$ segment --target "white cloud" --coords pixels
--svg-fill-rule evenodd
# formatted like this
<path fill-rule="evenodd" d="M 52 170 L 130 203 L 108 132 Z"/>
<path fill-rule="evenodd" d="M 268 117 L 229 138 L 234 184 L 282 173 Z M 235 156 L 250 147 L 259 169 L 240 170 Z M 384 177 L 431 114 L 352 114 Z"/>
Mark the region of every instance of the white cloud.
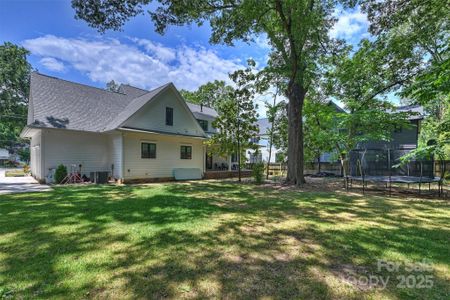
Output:
<path fill-rule="evenodd" d="M 172 61 L 176 59 L 176 52 L 174 49 L 166 47 L 159 43 L 155 43 L 149 40 L 145 39 L 130 39 L 139 45 L 144 47 L 147 51 L 149 54 L 153 54 L 154 55 L 159 59 L 164 62 L 168 62 Z"/>
<path fill-rule="evenodd" d="M 34 55 L 51 58 L 58 60 L 87 75 L 92 81 L 105 83 L 113 79 L 118 82 L 127 83 L 144 88 L 153 88 L 171 81 L 179 88 L 194 90 L 200 85 L 213 80 L 228 80 L 228 73 L 243 67 L 239 60 L 220 58 L 217 53 L 212 50 L 199 47 L 195 48 L 184 46 L 173 48 L 169 48 L 149 40 L 139 39 L 132 39 L 132 44 L 125 44 L 116 39 L 101 39 L 89 40 L 82 38 L 66 38 L 49 35 L 27 40 L 22 43 Z M 139 48 L 144 47 L 145 51 Z"/>
<path fill-rule="evenodd" d="M 269 40 L 266 34 L 259 34 L 255 39 L 255 41 L 256 45 L 262 49 L 269 50 L 271 49 L 271 44 L 270 46 Z"/>
<path fill-rule="evenodd" d="M 359 8 L 353 11 L 346 11 L 336 12 L 336 16 L 338 20 L 330 31 L 330 36 L 334 38 L 339 38 L 350 39 L 354 38 L 358 36 L 362 37 L 367 34 L 367 30 L 369 23 L 366 14 L 362 13 Z"/>
<path fill-rule="evenodd" d="M 42 65 L 49 70 L 59 72 L 64 71 L 65 67 L 63 63 L 52 57 L 44 57 L 38 62 Z"/>

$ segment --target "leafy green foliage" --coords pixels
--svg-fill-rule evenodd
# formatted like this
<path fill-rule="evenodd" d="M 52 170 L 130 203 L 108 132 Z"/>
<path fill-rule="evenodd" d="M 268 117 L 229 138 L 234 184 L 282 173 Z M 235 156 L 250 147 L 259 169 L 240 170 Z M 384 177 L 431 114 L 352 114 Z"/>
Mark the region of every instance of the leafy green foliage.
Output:
<path fill-rule="evenodd" d="M 72 0 L 72 7 L 77 11 L 76 18 L 79 19 L 89 20 L 88 22 L 90 26 L 97 28 L 100 32 L 104 32 L 109 29 L 120 30 L 127 20 L 139 14 L 143 13 L 143 6 L 151 2 L 151 0 L 126 0 L 122 1 L 112 0 Z"/>
<path fill-rule="evenodd" d="M 385 68 L 386 60 L 389 59 L 388 55 L 376 42 L 372 43 L 364 39 L 355 53 L 351 53 L 351 48 L 344 49 L 334 60 L 334 66 L 328 73 L 326 79 L 326 91 L 343 103 L 348 113 L 339 113 L 333 117 L 334 129 L 328 132 L 328 141 L 334 145 L 344 166 L 348 153 L 359 144 L 367 141 L 376 140 L 389 141 L 394 130 L 408 125 L 407 113 L 395 111 L 395 107 L 383 97 L 388 93 L 398 88 L 411 77 L 409 71 L 417 66 L 417 62 L 413 60 L 402 66 L 398 60 L 394 67 Z"/>
<path fill-rule="evenodd" d="M 56 168 L 54 176 L 55 183 L 59 184 L 60 183 L 62 182 L 67 175 L 67 167 L 61 164 Z"/>
<path fill-rule="evenodd" d="M 233 92 L 232 86 L 226 85 L 224 81 L 215 80 L 214 82 L 209 82 L 205 84 L 200 86 L 196 91 L 192 91 L 182 90 L 180 92 L 184 99 L 188 102 L 201 105 L 200 104 L 217 109 L 220 102 L 226 101 L 227 97 Z"/>
<path fill-rule="evenodd" d="M 254 179 L 256 184 L 260 184 L 263 182 L 264 172 L 264 164 L 262 163 L 255 163 L 252 167 L 252 175 Z"/>
<path fill-rule="evenodd" d="M 266 114 L 272 126 L 268 129 L 268 133 L 272 138 L 272 143 L 278 151 L 276 155 L 279 160 L 283 157 L 282 161 L 285 162 L 287 156 L 288 140 L 288 125 L 287 108 L 287 104 L 285 101 L 281 101 L 274 105 L 267 105 L 267 110 Z"/>
<path fill-rule="evenodd" d="M 335 115 L 338 113 L 333 103 L 315 96 L 311 96 L 306 99 L 304 110 L 305 119 L 304 123 L 305 145 L 305 161 L 313 161 L 318 158 L 324 153 L 333 151 L 335 148 L 333 141 L 330 137 L 330 132 L 337 131 Z M 316 94 L 310 93 L 313 95 L 318 95 Z"/>
<path fill-rule="evenodd" d="M 236 85 L 236 89 L 226 88 L 231 92 L 217 104 L 218 116 L 211 125 L 218 130 L 207 142 L 210 147 L 211 151 L 220 155 L 230 155 L 237 152 L 238 157 L 239 171 L 242 162 L 245 160 L 245 149 L 256 149 L 257 146 L 250 139 L 258 135 L 258 128 L 256 124 L 257 118 L 256 107 L 253 102 L 255 95 L 255 86 L 256 76 L 254 70 L 254 62 L 249 60 L 249 66 L 244 70 L 239 70 L 229 75 Z"/>
<path fill-rule="evenodd" d="M 377 35 L 377 41 L 385 53 L 389 53 L 388 62 L 382 67 L 391 66 L 393 61 L 406 65 L 413 61 L 420 61 L 415 69 L 408 72 L 409 80 L 404 82 L 400 95 L 408 99 L 410 103 L 423 105 L 428 115 L 422 124 L 419 140 L 419 147 L 403 159 L 406 160 L 413 158 L 435 156 L 439 158 L 449 157 L 450 148 L 449 129 L 449 120 L 450 70 L 449 45 L 450 23 L 448 17 L 448 3 L 440 0 L 430 0 L 426 1 L 416 0 L 407 1 L 393 0 L 380 1 L 366 0 L 363 2 L 363 8 L 368 14 L 371 24 L 370 29 L 372 33 Z"/>
<path fill-rule="evenodd" d="M 30 149 L 29 147 L 25 147 L 18 150 L 18 154 L 21 161 L 28 163 L 30 160 Z"/>
<path fill-rule="evenodd" d="M 0 45 L 0 138 L 0 148 L 5 147 L 13 152 L 15 147 L 23 142 L 19 137 L 21 131 L 26 124 L 27 109 L 29 89 L 29 77 L 31 70 L 31 66 L 27 61 L 28 51 L 24 48 L 13 44 L 9 42 Z"/>

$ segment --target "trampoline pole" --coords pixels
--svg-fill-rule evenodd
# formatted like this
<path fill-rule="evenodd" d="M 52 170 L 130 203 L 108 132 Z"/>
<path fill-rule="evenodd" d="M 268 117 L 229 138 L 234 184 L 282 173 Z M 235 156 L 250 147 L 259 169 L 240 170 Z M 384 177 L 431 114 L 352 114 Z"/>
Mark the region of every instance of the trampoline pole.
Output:
<path fill-rule="evenodd" d="M 423 168 L 422 161 L 420 161 L 420 173 L 419 188 L 419 195 L 421 195 L 421 186 L 423 171 L 422 166 Z"/>
<path fill-rule="evenodd" d="M 389 196 L 391 196 L 392 189 L 391 176 L 391 163 L 390 154 L 390 150 L 389 148 L 387 149 L 388 153 L 388 161 L 389 177 Z"/>
<path fill-rule="evenodd" d="M 389 179 L 389 196 L 391 196 L 392 192 L 392 186 L 391 179 Z"/>
<path fill-rule="evenodd" d="M 363 182 L 362 180 L 363 186 L 362 185 L 363 193 L 364 195 L 365 193 L 365 180 L 363 175 Z"/>

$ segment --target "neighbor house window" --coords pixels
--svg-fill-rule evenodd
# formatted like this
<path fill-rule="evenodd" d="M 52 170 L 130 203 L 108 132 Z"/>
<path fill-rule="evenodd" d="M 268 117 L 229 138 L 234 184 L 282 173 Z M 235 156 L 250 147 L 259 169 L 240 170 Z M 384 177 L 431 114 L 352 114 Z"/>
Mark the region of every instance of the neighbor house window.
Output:
<path fill-rule="evenodd" d="M 208 131 L 208 122 L 207 120 L 203 120 L 199 119 L 197 120 L 200 126 L 204 131 Z"/>
<path fill-rule="evenodd" d="M 141 158 L 156 158 L 156 144 L 154 143 L 148 143 L 144 142 L 142 143 L 141 144 Z"/>
<path fill-rule="evenodd" d="M 258 144 L 260 140 L 260 137 L 256 136 L 257 137 L 252 137 L 250 140 L 251 143 Z"/>
<path fill-rule="evenodd" d="M 171 126 L 173 126 L 173 108 L 169 107 L 166 107 L 166 125 Z"/>
<path fill-rule="evenodd" d="M 192 157 L 192 146 L 181 146 L 180 151 L 181 149 L 180 155 L 181 159 L 191 159 Z"/>

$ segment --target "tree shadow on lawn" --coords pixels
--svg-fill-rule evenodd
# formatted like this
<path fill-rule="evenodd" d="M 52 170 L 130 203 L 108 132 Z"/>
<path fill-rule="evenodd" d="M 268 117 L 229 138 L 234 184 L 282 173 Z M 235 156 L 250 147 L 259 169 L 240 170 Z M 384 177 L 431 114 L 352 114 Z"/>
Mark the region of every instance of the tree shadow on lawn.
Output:
<path fill-rule="evenodd" d="M 438 298 L 448 293 L 448 275 L 433 270 L 435 287 L 431 290 L 401 290 L 391 284 L 387 291 L 363 288 L 346 283 L 344 265 L 354 266 L 358 272 L 379 274 L 375 268 L 376 259 L 389 258 L 388 251 L 400 254 L 399 259 L 420 260 L 425 257 L 438 264 L 449 267 L 448 246 L 448 214 L 436 214 L 437 209 L 448 209 L 445 203 L 387 200 L 381 197 L 362 198 L 325 193 L 307 193 L 285 192 L 248 185 L 214 182 L 195 182 L 187 184 L 111 187 L 106 186 L 59 188 L 50 193 L 14 195 L 0 199 L 0 261 L 2 261 L 0 286 L 9 286 L 20 297 L 161 298 L 209 298 L 257 298 L 261 297 L 286 298 L 359 298 L 376 294 L 398 298 Z M 407 209 L 417 211 L 425 209 L 430 211 L 429 219 L 421 221 L 401 214 Z M 431 222 L 435 226 L 431 229 L 426 222 Z M 356 221 L 364 224 L 353 226 Z"/>

